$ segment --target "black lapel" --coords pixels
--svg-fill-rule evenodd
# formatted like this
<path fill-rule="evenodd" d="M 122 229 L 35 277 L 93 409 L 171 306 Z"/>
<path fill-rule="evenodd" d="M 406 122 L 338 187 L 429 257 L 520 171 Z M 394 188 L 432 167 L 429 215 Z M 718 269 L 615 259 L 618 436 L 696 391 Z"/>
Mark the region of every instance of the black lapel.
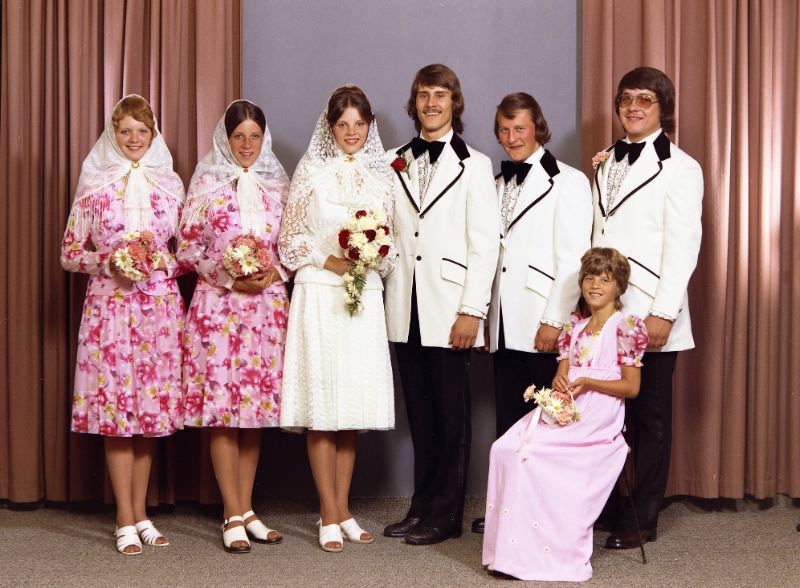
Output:
<path fill-rule="evenodd" d="M 554 182 L 553 177 L 560 173 L 556 158 L 546 149 L 540 161 L 540 162 L 549 177 L 549 186 L 547 190 L 538 197 L 524 209 L 520 213 L 511 223 L 506 231 L 506 235 L 510 232 L 511 228 L 526 214 L 537 204 L 545 198 L 552 190 L 554 186 Z"/>
<path fill-rule="evenodd" d="M 602 201 L 602 192 L 600 188 L 598 176 L 599 174 L 600 165 L 599 164 L 595 170 L 594 176 L 594 180 L 598 195 L 598 203 L 600 208 L 601 214 L 604 218 L 606 216 L 604 207 Z M 609 157 L 613 157 L 613 145 L 608 147 L 603 151 L 612 153 Z"/>
<path fill-rule="evenodd" d="M 607 214 L 603 214 L 603 216 L 609 218 L 614 215 L 621 205 L 627 201 L 632 196 L 656 178 L 660 174 L 663 169 L 663 161 L 671 157 L 670 146 L 669 140 L 663 130 L 654 141 L 653 146 L 659 159 L 658 164 L 658 171 L 635 188 L 617 203 Z M 603 212 L 601 204 L 601 213 Z"/>
<path fill-rule="evenodd" d="M 463 174 L 465 170 L 464 160 L 470 157 L 468 149 L 464 141 L 459 135 L 454 133 L 451 139 L 450 144 L 456 154 L 459 158 L 459 164 L 461 169 L 457 176 L 430 202 L 420 214 L 420 218 L 424 218 L 424 216 L 449 190 L 454 185 L 455 185 Z"/>
<path fill-rule="evenodd" d="M 415 211 L 419 213 L 419 209 L 403 177 L 402 172 L 394 170 L 399 179 L 404 190 L 411 204 Z M 397 150 L 396 155 L 401 158 L 405 152 L 411 147 L 411 141 Z"/>

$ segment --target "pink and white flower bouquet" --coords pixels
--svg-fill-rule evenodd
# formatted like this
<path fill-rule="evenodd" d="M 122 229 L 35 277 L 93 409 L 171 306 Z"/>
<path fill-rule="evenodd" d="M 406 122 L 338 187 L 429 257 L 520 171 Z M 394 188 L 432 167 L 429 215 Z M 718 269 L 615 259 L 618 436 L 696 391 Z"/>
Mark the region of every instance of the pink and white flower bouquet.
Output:
<path fill-rule="evenodd" d="M 222 264 L 226 271 L 235 279 L 249 276 L 267 271 L 272 264 L 272 257 L 268 246 L 260 237 L 251 234 L 236 236 L 228 245 L 222 257 Z"/>
<path fill-rule="evenodd" d="M 523 395 L 525 402 L 532 399 L 536 404 L 542 408 L 541 415 L 542 420 L 550 424 L 566 425 L 580 420 L 581 416 L 580 411 L 577 406 L 571 393 L 558 392 L 546 387 L 537 390 L 534 385 L 530 385 L 525 391 Z"/>
<path fill-rule="evenodd" d="M 389 253 L 391 248 L 391 241 L 390 230 L 385 212 L 380 209 L 356 211 L 347 224 L 338 234 L 339 245 L 343 249 L 345 258 L 353 262 L 352 268 L 343 275 L 345 287 L 345 305 L 351 316 L 358 314 L 364 309 L 361 300 L 361 294 L 366 284 L 368 270 L 377 268 Z"/>
<path fill-rule="evenodd" d="M 112 255 L 113 263 L 117 271 L 125 277 L 136 282 L 146 279 L 151 273 L 161 254 L 156 248 L 154 236 L 150 231 L 136 231 L 123 234 L 121 243 L 114 251 Z"/>

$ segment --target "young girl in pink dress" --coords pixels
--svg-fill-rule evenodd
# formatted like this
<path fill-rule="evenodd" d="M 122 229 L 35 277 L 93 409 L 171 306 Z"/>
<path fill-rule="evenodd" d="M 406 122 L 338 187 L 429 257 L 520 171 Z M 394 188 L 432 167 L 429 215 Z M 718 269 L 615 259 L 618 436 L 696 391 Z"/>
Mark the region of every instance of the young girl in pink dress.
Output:
<path fill-rule="evenodd" d="M 181 340 L 185 310 L 175 279 L 178 269 L 171 247 L 176 235 L 184 196 L 183 183 L 173 170 L 171 154 L 158 130 L 150 105 L 140 96 L 128 95 L 116 105 L 104 131 L 83 164 L 74 201 L 60 250 L 63 269 L 90 274 L 79 334 L 72 411 L 72 431 L 105 435 L 105 455 L 116 503 L 117 549 L 126 556 L 142 553 L 142 541 L 149 545 L 167 546 L 168 542 L 146 517 L 145 501 L 156 438 L 169 435 L 182 426 L 181 383 Z M 114 253 L 125 245 L 126 234 L 150 232 L 155 251 L 149 268 L 135 280 L 128 278 Z"/>
<path fill-rule="evenodd" d="M 627 288 L 630 271 L 627 259 L 614 249 L 594 248 L 584 254 L 579 278 L 582 295 L 590 312 L 586 319 L 575 313 L 559 339 L 559 364 L 552 388 L 559 392 L 571 392 L 580 411 L 580 420 L 566 425 L 550 424 L 541 419 L 541 409 L 537 408 L 517 422 L 509 431 L 494 443 L 491 449 L 482 563 L 490 570 L 525 580 L 584 581 L 592 577 L 591 563 L 593 526 L 622 470 L 627 452 L 627 445 L 622 435 L 625 398 L 636 398 L 639 390 L 641 359 L 647 347 L 647 334 L 642 319 L 621 313 L 620 297 Z"/>
<path fill-rule="evenodd" d="M 186 427 L 211 427 L 211 458 L 224 506 L 223 543 L 228 552 L 243 553 L 250 552 L 250 540 L 272 544 L 282 541 L 281 534 L 265 526 L 252 510 L 252 493 L 259 457 L 263 427 L 278 427 L 288 302 L 283 270 L 278 260 L 277 243 L 283 208 L 289 186 L 287 174 L 271 150 L 271 139 L 262 109 L 247 100 L 237 100 L 230 105 L 215 129 L 212 149 L 199 163 L 192 178 L 182 222 L 178 259 L 200 275 L 187 318 L 185 341 L 184 378 Z M 265 266 L 253 274 L 234 277 L 222 262 L 230 243 L 245 235 L 259 237 L 267 252 Z"/>

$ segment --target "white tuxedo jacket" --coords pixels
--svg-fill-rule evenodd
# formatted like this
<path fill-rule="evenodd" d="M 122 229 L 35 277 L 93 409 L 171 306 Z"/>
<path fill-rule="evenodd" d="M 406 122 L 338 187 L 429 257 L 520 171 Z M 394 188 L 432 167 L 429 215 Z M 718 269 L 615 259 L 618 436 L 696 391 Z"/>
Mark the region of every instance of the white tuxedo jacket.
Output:
<path fill-rule="evenodd" d="M 498 257 L 500 223 L 491 163 L 488 157 L 468 147 L 456 133 L 440 154 L 438 168 L 429 185 L 424 203 L 420 205 L 417 162 L 411 153 L 410 144 L 387 152 L 388 162 L 403 156 L 410 164 L 405 172 L 395 172 L 394 238 L 398 253 L 395 269 L 385 282 L 385 305 L 389 341 L 407 343 L 410 321 L 412 286 L 415 280 L 422 346 L 447 347 L 451 328 L 463 306 L 485 314 L 489 308 L 492 281 Z M 483 346 L 483 329 L 481 324 L 475 346 Z"/>
<path fill-rule="evenodd" d="M 663 132 L 645 146 L 638 160 L 630 167 L 610 210 L 607 206 L 607 174 L 611 166 L 613 155 L 596 169 L 593 184 L 594 221 L 592 241 L 593 246 L 614 247 L 627 257 L 631 267 L 630 285 L 622 298 L 625 312 L 645 318 L 652 313 L 675 321 L 667 342 L 659 351 L 679 351 L 694 347 L 687 293 L 688 282 L 696 266 L 701 240 L 702 197 L 704 188 L 702 170 L 696 161 L 669 141 Z"/>
<path fill-rule="evenodd" d="M 529 160 L 536 159 L 524 182 L 514 209 L 508 231 L 501 235 L 501 248 L 494 281 L 490 311 L 490 350 L 495 352 L 499 338 L 499 320 L 502 307 L 505 348 L 535 353 L 534 340 L 542 319 L 563 325 L 569 322 L 570 314 L 575 310 L 580 294 L 578 281 L 581 257 L 590 246 L 593 214 L 589 181 L 583 173 L 559 161 L 544 148 L 540 158 L 536 153 Z M 497 181 L 498 202 L 501 207 L 505 182 L 500 174 Z"/>

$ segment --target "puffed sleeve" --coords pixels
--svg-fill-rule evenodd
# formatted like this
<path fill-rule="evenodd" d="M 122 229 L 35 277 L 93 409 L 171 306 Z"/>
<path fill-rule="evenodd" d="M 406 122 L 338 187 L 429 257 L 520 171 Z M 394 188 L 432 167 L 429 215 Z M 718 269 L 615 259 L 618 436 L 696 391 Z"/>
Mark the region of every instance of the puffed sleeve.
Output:
<path fill-rule="evenodd" d="M 177 259 L 182 266 L 196 272 L 208 283 L 221 288 L 232 289 L 235 280 L 224 269 L 221 264 L 221 254 L 215 247 L 216 240 L 208 237 L 206 231 L 213 232 L 209 225 L 208 215 L 211 195 L 199 196 L 190 193 L 183 210 L 180 226 Z"/>
<path fill-rule="evenodd" d="M 569 323 L 563 327 L 561 334 L 559 336 L 557 344 L 559 352 L 559 356 L 557 357 L 557 361 L 568 360 L 572 334 L 576 324 L 583 318 L 580 313 L 574 312 L 570 317 Z"/>
<path fill-rule="evenodd" d="M 394 230 L 394 187 L 388 188 L 384 198 L 384 208 L 387 218 L 387 225 L 390 230 L 391 244 L 389 254 L 385 256 L 377 270 L 381 278 L 387 278 L 394 270 L 398 254 L 394 242 L 395 237 Z"/>
<path fill-rule="evenodd" d="M 640 317 L 633 315 L 629 315 L 619 322 L 617 329 L 617 346 L 618 364 L 634 367 L 640 367 L 643 365 L 641 360 L 647 348 L 648 342 L 648 335 L 644 322 Z"/>

